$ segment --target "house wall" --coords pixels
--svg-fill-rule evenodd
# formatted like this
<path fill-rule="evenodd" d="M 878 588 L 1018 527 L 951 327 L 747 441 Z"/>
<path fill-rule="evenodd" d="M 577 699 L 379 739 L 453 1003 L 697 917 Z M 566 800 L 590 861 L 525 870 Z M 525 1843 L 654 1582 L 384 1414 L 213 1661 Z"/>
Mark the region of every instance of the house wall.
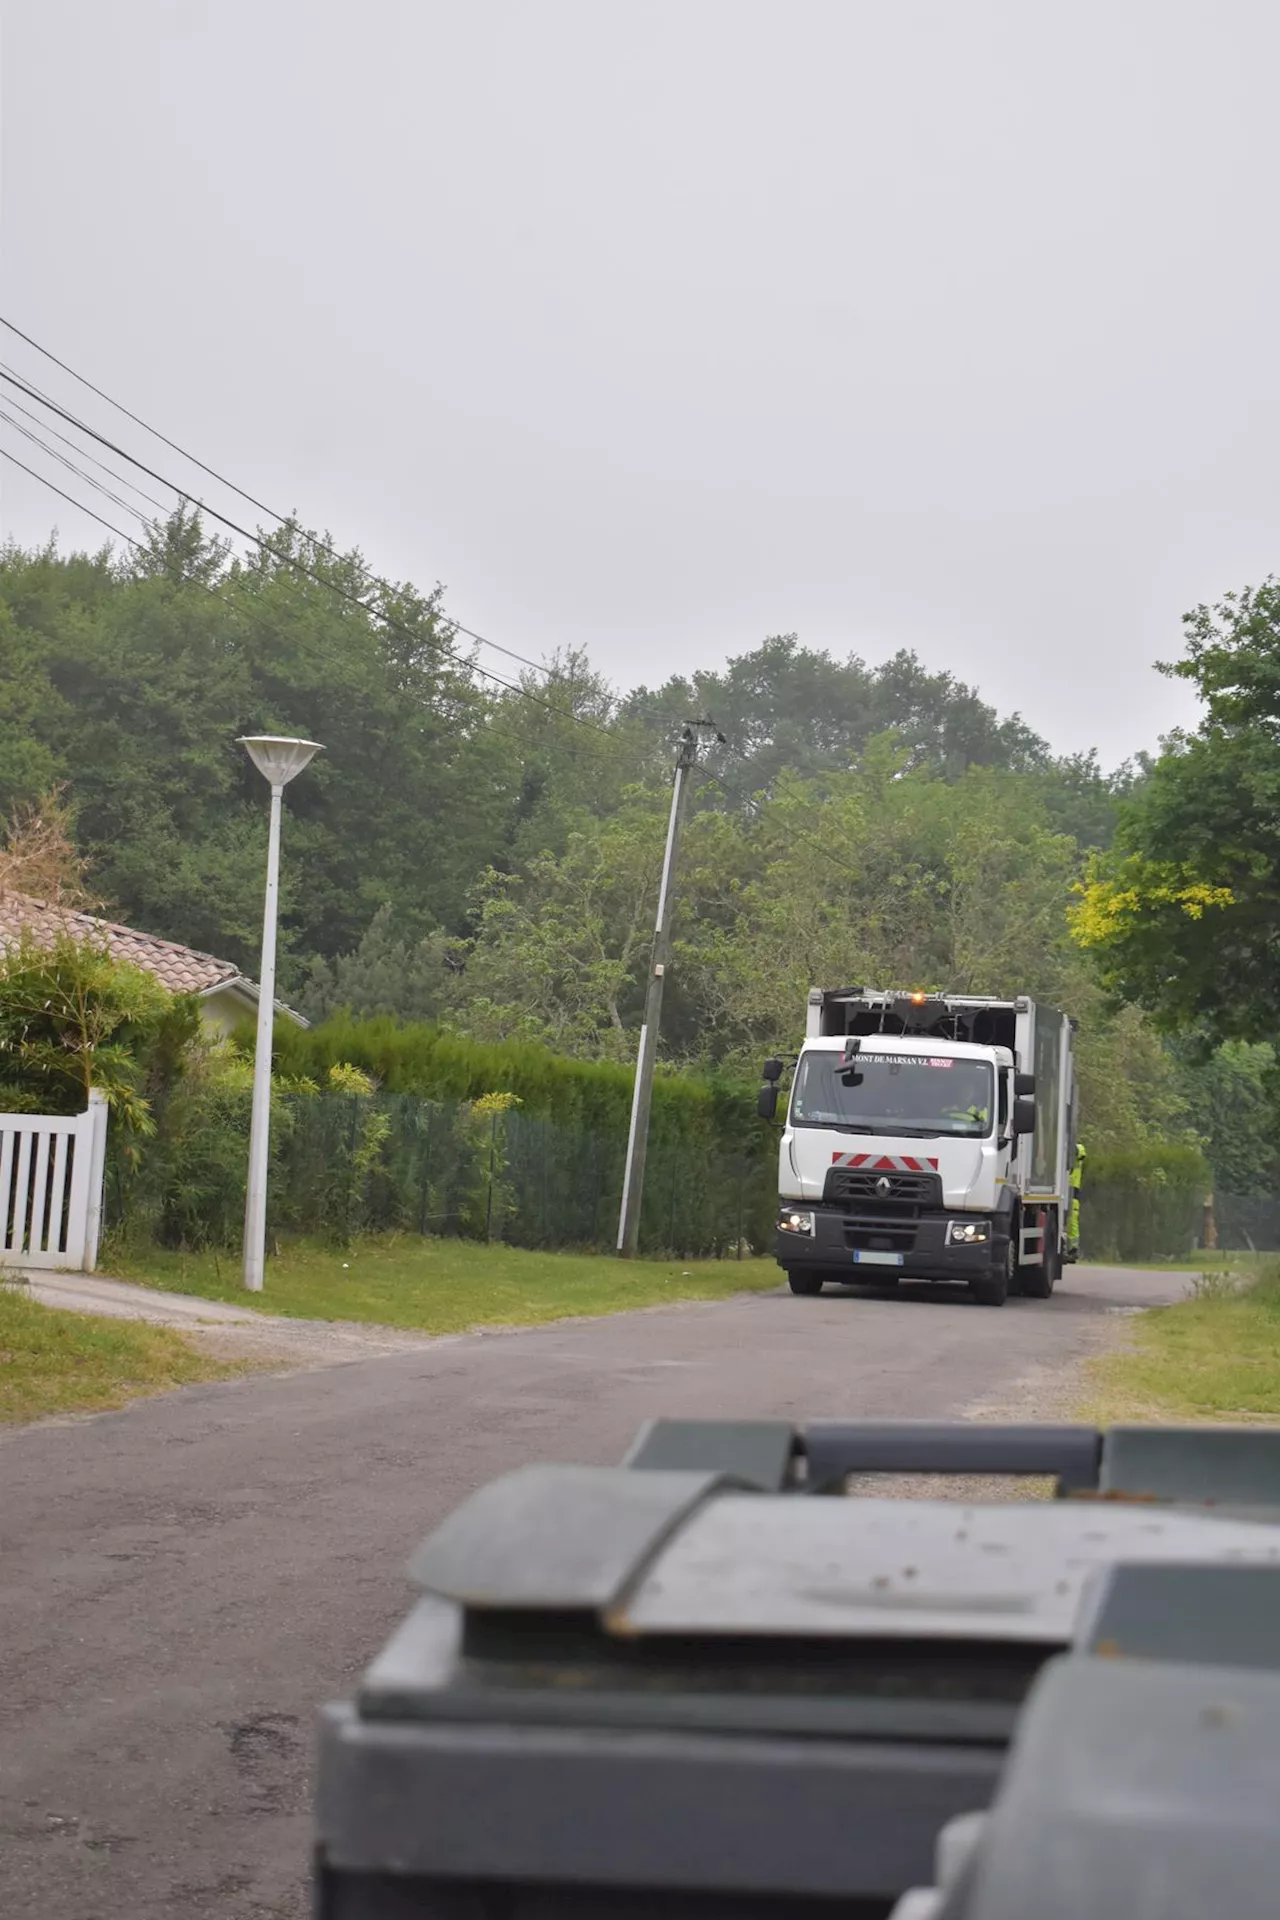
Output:
<path fill-rule="evenodd" d="M 216 990 L 200 1001 L 201 1018 L 207 1027 L 220 1036 L 227 1037 L 247 1021 L 256 1019 L 256 1002 L 241 991 L 230 987 Z"/>

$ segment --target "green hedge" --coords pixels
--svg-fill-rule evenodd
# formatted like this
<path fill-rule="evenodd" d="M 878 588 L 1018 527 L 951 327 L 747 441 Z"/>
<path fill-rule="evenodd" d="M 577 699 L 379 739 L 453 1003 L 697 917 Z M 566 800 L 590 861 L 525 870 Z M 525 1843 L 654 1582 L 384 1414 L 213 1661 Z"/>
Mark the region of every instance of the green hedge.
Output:
<path fill-rule="evenodd" d="M 405 1094 L 277 1093 L 273 1097 L 268 1217 L 271 1234 L 325 1237 L 342 1244 L 359 1233 L 396 1231 L 488 1239 L 526 1247 L 604 1249 L 615 1244 L 626 1133 L 574 1131 L 515 1107 L 503 1112 L 484 1102 L 440 1102 Z M 242 1232 L 251 1101 L 248 1087 L 215 1087 L 174 1100 L 136 1170 L 122 1155 L 112 1155 L 107 1201 L 107 1226 L 129 1241 L 178 1247 L 237 1246 Z M 650 1253 L 713 1257 L 766 1249 L 775 1212 L 773 1156 L 737 1150 L 705 1137 L 653 1141 L 648 1158 L 641 1225 L 641 1249 Z"/>
<path fill-rule="evenodd" d="M 1081 1249 L 1083 1258 L 1104 1261 L 1146 1261 L 1181 1257 L 1195 1250 L 1203 1220 L 1203 1203 L 1213 1184 L 1210 1169 L 1198 1149 L 1175 1143 L 1158 1143 L 1119 1152 L 1089 1154 L 1086 1161 L 1081 1200 Z"/>
<path fill-rule="evenodd" d="M 524 1113 L 581 1133 L 627 1136 L 634 1079 L 630 1067 L 569 1059 L 533 1042 L 480 1043 L 425 1024 L 402 1024 L 390 1018 L 359 1020 L 340 1015 L 310 1030 L 278 1022 L 275 1039 L 275 1067 L 281 1077 L 305 1077 L 322 1084 L 331 1066 L 349 1063 L 371 1074 L 383 1091 L 458 1104 L 498 1092 L 515 1094 Z M 655 1079 L 650 1140 L 660 1142 L 699 1134 L 726 1150 L 757 1152 L 771 1132 L 755 1113 L 755 1086 L 662 1070 Z M 252 1053 L 252 1034 L 245 1034 L 246 1052 Z"/>
<path fill-rule="evenodd" d="M 319 1234 L 342 1240 L 358 1232 L 395 1230 L 493 1238 L 533 1247 L 610 1247 L 614 1243 L 632 1095 L 632 1074 L 626 1067 L 571 1061 L 533 1044 L 480 1045 L 425 1026 L 337 1018 L 309 1031 L 282 1022 L 276 1028 L 269 1217 L 272 1232 Z M 755 1087 L 663 1072 L 655 1083 L 641 1231 L 645 1251 L 717 1255 L 767 1244 L 776 1198 L 776 1138 L 755 1112 Z M 171 1245 L 234 1245 L 242 1232 L 253 1034 L 236 1036 L 245 1057 L 234 1072 L 181 1078 L 156 1105 L 157 1130 L 136 1168 L 121 1154 L 113 1154 L 108 1202 L 111 1227 L 132 1239 Z M 373 1094 L 334 1090 L 329 1069 L 355 1067 L 377 1084 Z"/>

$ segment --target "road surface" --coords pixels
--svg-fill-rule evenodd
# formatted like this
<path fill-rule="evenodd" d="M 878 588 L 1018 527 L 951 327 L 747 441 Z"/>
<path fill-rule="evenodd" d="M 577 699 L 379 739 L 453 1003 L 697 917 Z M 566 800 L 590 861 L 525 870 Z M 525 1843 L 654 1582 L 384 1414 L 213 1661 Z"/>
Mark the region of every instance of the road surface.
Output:
<path fill-rule="evenodd" d="M 0 1437 L 0 1912 L 9 1920 L 301 1920 L 306 1913 L 310 1741 L 315 1706 L 346 1691 L 407 1605 L 403 1564 L 425 1531 L 476 1484 L 530 1459 L 616 1462 L 643 1419 L 655 1415 L 948 1417 L 985 1403 L 1055 1417 L 1061 1407 L 1040 1395 L 1113 1334 L 1108 1310 L 1178 1298 L 1182 1278 L 1095 1269 L 1069 1273 L 1050 1303 L 1013 1302 L 1000 1313 L 903 1289 L 901 1298 L 754 1296 L 516 1333 L 469 1336 L 339 1367 L 202 1386 L 87 1420 L 8 1431 Z"/>

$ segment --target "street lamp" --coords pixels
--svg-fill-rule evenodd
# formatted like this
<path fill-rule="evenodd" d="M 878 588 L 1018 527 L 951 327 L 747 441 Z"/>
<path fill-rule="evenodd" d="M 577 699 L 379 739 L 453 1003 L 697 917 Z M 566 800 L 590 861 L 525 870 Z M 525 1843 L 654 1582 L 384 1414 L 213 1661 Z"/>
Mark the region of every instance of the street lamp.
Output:
<path fill-rule="evenodd" d="M 244 1287 L 255 1292 L 263 1289 L 273 1027 L 275 1004 L 275 974 L 282 788 L 306 768 L 316 752 L 323 750 L 317 743 L 288 737 L 256 736 L 239 739 L 256 767 L 271 786 L 268 856 L 260 978 L 244 1242 Z"/>

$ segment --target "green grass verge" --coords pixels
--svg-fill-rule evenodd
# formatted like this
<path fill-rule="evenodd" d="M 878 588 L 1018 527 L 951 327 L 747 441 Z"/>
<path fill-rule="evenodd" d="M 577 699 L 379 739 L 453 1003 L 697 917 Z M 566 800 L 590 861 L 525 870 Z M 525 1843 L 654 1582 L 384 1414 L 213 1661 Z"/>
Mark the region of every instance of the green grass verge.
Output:
<path fill-rule="evenodd" d="M 1089 1395 L 1081 1412 L 1104 1425 L 1118 1421 L 1165 1421 L 1280 1422 L 1280 1263 L 1273 1257 L 1259 1268 L 1239 1269 L 1240 1289 L 1232 1292 L 1229 1281 L 1207 1268 L 1204 1289 L 1187 1302 L 1147 1311 L 1129 1323 L 1133 1336 L 1124 1348 L 1091 1362 Z"/>
<path fill-rule="evenodd" d="M 202 1356 L 174 1332 L 124 1321 L 52 1310 L 29 1298 L 20 1287 L 0 1283 L 0 1422 L 25 1422 L 56 1414 L 109 1410 L 136 1397 L 240 1372 L 244 1369 Z"/>
<path fill-rule="evenodd" d="M 358 1241 L 346 1251 L 309 1243 L 290 1244 L 268 1262 L 262 1295 L 250 1296 L 242 1289 L 238 1259 L 227 1254 L 106 1251 L 100 1264 L 104 1273 L 157 1288 L 258 1307 L 268 1313 L 305 1318 L 373 1323 L 437 1333 L 457 1332 L 484 1325 L 531 1325 L 577 1315 L 595 1316 L 682 1300 L 712 1300 L 779 1287 L 782 1275 L 772 1259 L 622 1262 L 610 1256 L 543 1252 L 473 1242 L 394 1235 Z"/>

